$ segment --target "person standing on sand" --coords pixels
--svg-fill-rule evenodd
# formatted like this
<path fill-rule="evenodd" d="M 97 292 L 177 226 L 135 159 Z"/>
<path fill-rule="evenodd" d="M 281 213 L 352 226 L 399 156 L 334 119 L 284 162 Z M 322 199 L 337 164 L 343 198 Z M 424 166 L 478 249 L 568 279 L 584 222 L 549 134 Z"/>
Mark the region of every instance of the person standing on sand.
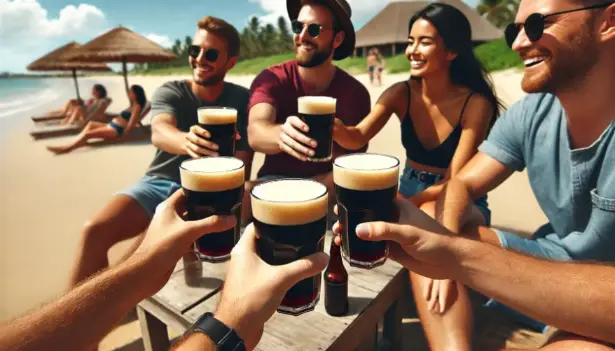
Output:
<path fill-rule="evenodd" d="M 192 80 L 168 82 L 156 90 L 151 102 L 152 126 L 152 142 L 157 148 L 155 156 L 145 176 L 133 186 L 118 193 L 85 225 L 82 231 L 77 261 L 72 273 L 70 284 L 75 286 L 85 279 L 108 266 L 107 252 L 116 243 L 138 235 L 146 230 L 157 206 L 180 187 L 179 166 L 186 159 L 217 155 L 217 145 L 209 141 L 209 132 L 198 126 L 197 108 L 207 106 L 222 106 L 235 108 L 238 112 L 237 127 L 241 138 L 236 145 L 236 157 L 243 161 L 249 175 L 253 156 L 248 144 L 246 131 L 249 94 L 247 89 L 224 81 L 226 74 L 236 64 L 240 45 L 239 34 L 233 26 L 218 18 L 204 17 L 199 21 L 193 44 L 189 49 L 189 62 L 193 72 Z"/>
<path fill-rule="evenodd" d="M 292 21 L 292 27 L 294 34 L 295 60 L 272 66 L 260 73 L 254 80 L 251 86 L 248 133 L 250 145 L 253 149 L 266 155 L 263 167 L 258 172 L 259 180 L 292 177 L 310 178 L 320 182 L 328 187 L 330 196 L 334 195 L 332 168 L 332 161 L 315 163 L 305 161 L 313 154 L 316 143 L 305 135 L 308 126 L 297 117 L 299 97 L 313 95 L 333 97 L 337 99 L 336 115 L 346 123 L 353 126 L 370 112 L 370 94 L 360 82 L 333 64 L 333 60 L 341 60 L 350 55 L 354 49 L 355 37 L 354 28 L 350 20 L 351 10 L 346 0 L 309 1 L 287 0 L 288 13 Z M 353 152 L 334 143 L 332 160 L 337 156 Z M 360 150 L 367 150 L 365 145 Z"/>
<path fill-rule="evenodd" d="M 507 110 L 494 126 L 487 140 L 480 145 L 479 151 L 456 175 L 439 197 L 437 218 L 451 230 L 498 247 L 553 261 L 615 262 L 615 98 L 615 2 L 602 0 L 522 0 L 514 23 L 506 29 L 506 41 L 520 56 L 525 66 L 521 87 L 529 94 Z M 528 238 L 468 221 L 472 203 L 500 185 L 514 173 L 526 169 L 535 197 L 549 221 Z M 457 292 L 444 313 L 430 314 L 422 321 L 433 350 L 472 350 L 472 308 L 464 285 L 457 284 L 452 286 Z M 506 299 L 507 305 L 491 299 L 487 304 L 523 324 L 538 331 L 545 331 L 551 319 L 537 320 L 512 309 L 516 306 Z M 534 297 L 545 305 L 551 306 L 554 292 L 544 290 Z M 427 299 L 417 300 L 418 309 L 426 309 Z M 591 289 L 580 278 L 579 290 Z M 543 276 L 545 280 L 562 278 Z"/>
<path fill-rule="evenodd" d="M 383 72 L 386 66 L 386 61 L 379 51 L 379 49 L 374 47 L 373 52 L 373 53 L 375 57 L 376 65 L 377 63 L 375 70 L 376 77 L 378 81 L 378 86 L 382 86 L 382 78 Z"/>
<path fill-rule="evenodd" d="M 367 69 L 369 77 L 370 83 L 372 85 L 373 85 L 374 75 L 376 68 L 378 64 L 377 56 L 374 53 L 374 48 L 368 50 L 367 59 Z"/>

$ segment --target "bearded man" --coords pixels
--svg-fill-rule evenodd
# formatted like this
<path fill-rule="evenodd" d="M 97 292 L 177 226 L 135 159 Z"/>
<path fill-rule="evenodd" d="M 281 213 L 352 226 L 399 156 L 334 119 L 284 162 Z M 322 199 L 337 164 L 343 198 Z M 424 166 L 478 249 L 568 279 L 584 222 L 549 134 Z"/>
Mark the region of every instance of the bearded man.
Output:
<path fill-rule="evenodd" d="M 179 165 L 186 159 L 207 156 L 217 156 L 217 145 L 208 140 L 210 136 L 208 131 L 198 126 L 197 108 L 212 106 L 230 107 L 237 110 L 237 128 L 239 136 L 235 156 L 243 161 L 249 176 L 253 157 L 247 141 L 247 108 L 249 100 L 249 91 L 245 88 L 224 81 L 226 74 L 237 62 L 240 46 L 239 34 L 233 26 L 219 18 L 205 17 L 199 21 L 192 45 L 188 49 L 190 65 L 193 71 L 193 79 L 168 82 L 157 89 L 152 99 L 152 142 L 157 148 L 154 158 L 145 176 L 134 185 L 116 194 L 93 219 L 87 222 L 83 229 L 78 259 L 71 278 L 71 287 L 108 266 L 107 251 L 118 242 L 138 235 L 147 229 L 157 206 L 164 201 L 180 187 Z"/>
<path fill-rule="evenodd" d="M 362 150 L 346 150 L 334 143 L 331 160 L 324 162 L 309 162 L 308 158 L 313 155 L 316 141 L 305 135 L 309 128 L 298 116 L 298 98 L 305 96 L 328 96 L 336 99 L 336 117 L 340 119 L 347 125 L 356 125 L 369 114 L 371 106 L 369 93 L 361 83 L 344 71 L 333 64 L 333 60 L 341 60 L 353 53 L 355 41 L 355 32 L 351 20 L 351 8 L 345 0 L 308 1 L 287 0 L 287 8 L 294 36 L 295 59 L 270 67 L 259 74 L 252 84 L 249 108 L 249 120 L 248 133 L 251 148 L 266 155 L 264 164 L 258 173 L 258 181 L 287 177 L 310 178 L 327 186 L 330 197 L 334 195 L 332 171 L 332 162 L 338 156 Z"/>

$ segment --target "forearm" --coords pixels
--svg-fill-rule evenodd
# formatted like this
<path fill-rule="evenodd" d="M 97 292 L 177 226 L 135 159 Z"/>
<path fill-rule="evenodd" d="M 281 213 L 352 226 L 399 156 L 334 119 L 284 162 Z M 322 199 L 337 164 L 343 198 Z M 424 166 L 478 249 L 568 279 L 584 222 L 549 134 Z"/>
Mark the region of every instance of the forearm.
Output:
<path fill-rule="evenodd" d="M 494 247 L 478 242 L 465 239 L 457 239 L 461 244 L 456 251 L 460 253 L 460 274 L 455 278 L 486 295 L 546 324 L 578 334 L 610 342 L 615 342 L 615 300 L 613 296 L 615 284 L 615 267 L 589 264 L 553 262 L 540 260 Z"/>
<path fill-rule="evenodd" d="M 365 146 L 370 140 L 370 136 L 357 127 L 351 126 L 345 128 L 345 132 L 337 135 L 334 132 L 334 138 L 335 142 L 345 149 L 350 150 L 357 150 Z"/>
<path fill-rule="evenodd" d="M 435 209 L 436 211 L 436 220 L 443 225 L 456 234 L 459 234 L 459 230 L 463 227 L 463 221 L 466 213 L 471 210 L 472 198 L 467 186 L 463 182 L 456 179 L 452 179 L 442 186 L 442 189 L 437 197 Z"/>
<path fill-rule="evenodd" d="M 0 349 L 25 350 L 82 350 L 94 348 L 101 339 L 141 300 L 148 295 L 142 290 L 147 283 L 147 276 L 140 268 L 142 260 L 130 260 L 98 275 L 79 286 L 58 300 L 45 306 L 33 313 L 2 325 L 0 335 Z"/>
<path fill-rule="evenodd" d="M 157 123 L 152 126 L 152 141 L 153 145 L 162 150 L 175 155 L 186 155 L 187 153 L 183 146 L 186 144 L 186 137 L 188 133 L 180 131 L 175 127 L 167 123 Z"/>
<path fill-rule="evenodd" d="M 266 154 L 277 154 L 281 152 L 279 144 L 281 130 L 282 126 L 278 124 L 262 122 L 255 122 L 248 127 L 249 137 L 248 139 L 250 146 L 254 151 Z"/>
<path fill-rule="evenodd" d="M 192 334 L 185 338 L 176 345 L 172 350 L 175 351 L 192 350 L 213 351 L 217 350 L 217 347 L 209 337 L 201 333 L 197 332 Z"/>
<path fill-rule="evenodd" d="M 447 180 L 440 180 L 428 188 L 421 192 L 408 198 L 411 202 L 417 206 L 427 202 L 436 201 L 444 189 Z"/>

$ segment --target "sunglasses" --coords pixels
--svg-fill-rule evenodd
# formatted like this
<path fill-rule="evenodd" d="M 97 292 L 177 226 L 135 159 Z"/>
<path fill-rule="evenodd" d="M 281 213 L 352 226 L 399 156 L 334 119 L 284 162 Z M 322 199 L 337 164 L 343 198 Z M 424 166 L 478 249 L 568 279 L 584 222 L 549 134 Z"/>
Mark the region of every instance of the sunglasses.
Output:
<path fill-rule="evenodd" d="M 307 26 L 307 33 L 313 38 L 318 38 L 323 30 L 328 29 L 323 26 L 315 23 L 306 24 L 297 20 L 293 20 L 291 23 L 291 29 L 294 34 L 299 35 L 302 33 L 303 29 Z"/>
<path fill-rule="evenodd" d="M 596 5 L 564 11 L 557 12 L 545 15 L 538 13 L 534 13 L 528 16 L 524 24 L 510 23 L 505 30 L 505 38 L 508 45 L 511 48 L 521 29 L 523 27 L 527 36 L 530 41 L 535 42 L 540 39 L 544 31 L 545 23 L 545 19 L 552 16 L 586 10 L 589 10 L 608 7 L 615 2 Z"/>
<path fill-rule="evenodd" d="M 205 49 L 204 56 L 205 60 L 209 62 L 214 63 L 218 60 L 219 55 L 219 51 L 215 49 Z M 192 58 L 197 59 L 201 53 L 201 52 L 204 48 L 201 47 L 196 45 L 191 45 L 188 49 L 188 53 Z"/>

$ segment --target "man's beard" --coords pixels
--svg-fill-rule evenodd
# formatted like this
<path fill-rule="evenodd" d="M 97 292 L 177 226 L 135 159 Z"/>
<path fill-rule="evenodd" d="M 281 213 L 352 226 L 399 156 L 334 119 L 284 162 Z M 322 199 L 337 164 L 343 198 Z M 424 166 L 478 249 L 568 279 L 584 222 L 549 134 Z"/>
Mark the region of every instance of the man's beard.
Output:
<path fill-rule="evenodd" d="M 592 33 L 592 28 L 588 25 L 582 25 L 579 32 L 574 38 L 564 49 L 558 51 L 556 55 L 549 55 L 547 59 L 543 63 L 546 67 L 542 71 L 529 76 L 525 74 L 522 80 L 522 89 L 528 93 L 546 92 L 555 94 L 558 91 L 573 89 L 581 83 L 598 60 L 597 45 Z"/>
<path fill-rule="evenodd" d="M 299 45 L 295 45 L 295 58 L 298 65 L 302 67 L 309 68 L 318 66 L 326 62 L 331 55 L 333 51 L 333 41 L 327 46 L 322 49 L 313 51 L 312 53 L 306 54 L 299 54 Z M 309 43 L 313 47 L 318 48 L 316 45 Z"/>
<path fill-rule="evenodd" d="M 211 76 L 206 79 L 202 79 L 193 71 L 196 69 L 196 65 L 192 64 L 193 74 L 193 81 L 197 84 L 203 86 L 210 86 L 215 85 L 219 83 L 224 80 L 226 73 L 223 69 L 218 73 Z"/>

